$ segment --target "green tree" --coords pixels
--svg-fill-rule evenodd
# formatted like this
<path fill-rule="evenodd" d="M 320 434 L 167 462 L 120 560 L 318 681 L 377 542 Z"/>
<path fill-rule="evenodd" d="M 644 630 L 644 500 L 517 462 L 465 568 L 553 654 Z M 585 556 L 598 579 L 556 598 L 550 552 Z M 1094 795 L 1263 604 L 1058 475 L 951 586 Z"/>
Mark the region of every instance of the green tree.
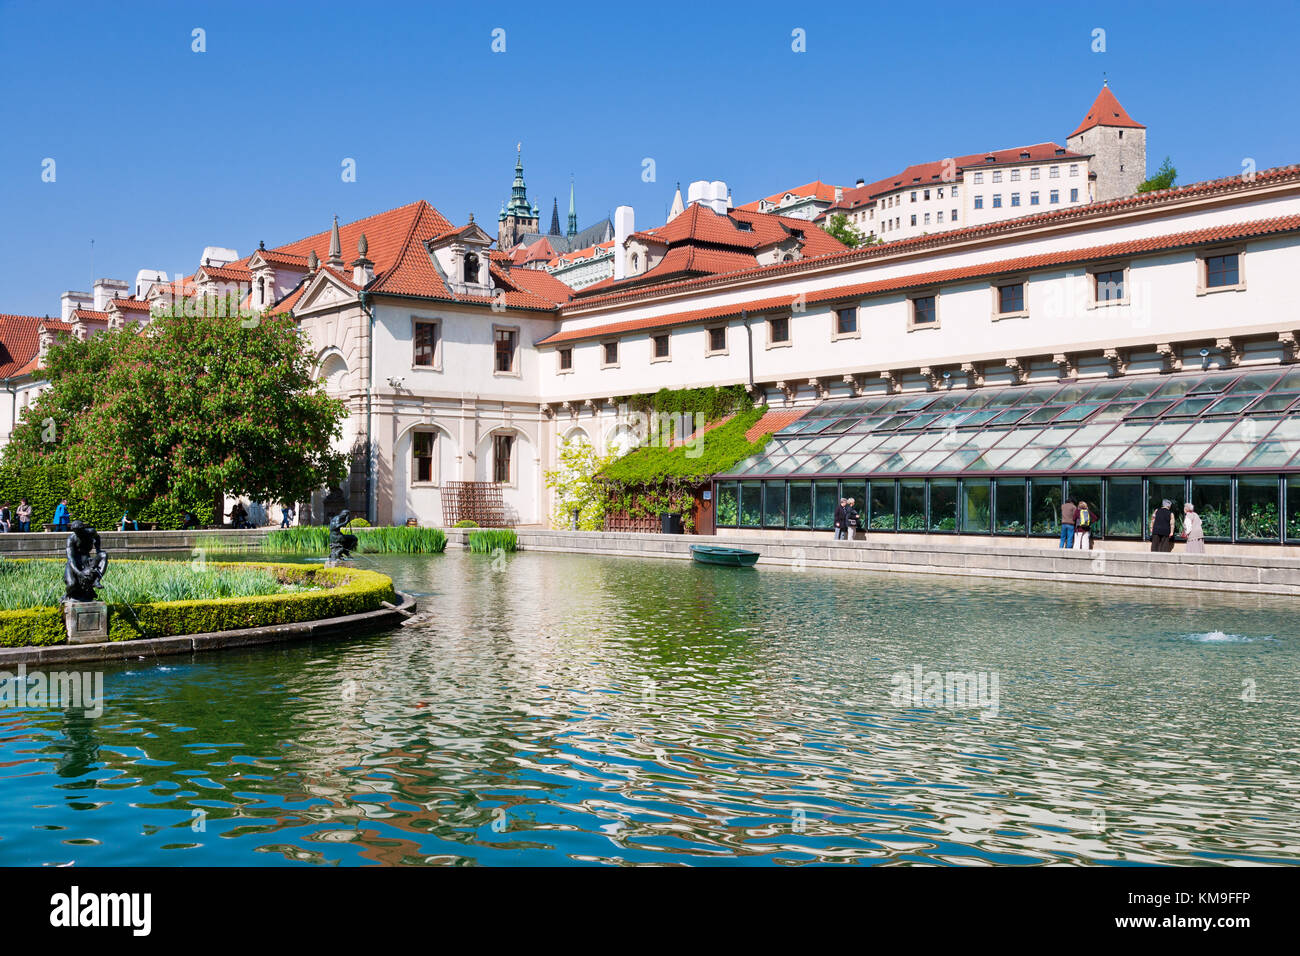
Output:
<path fill-rule="evenodd" d="M 836 213 L 830 217 L 823 229 L 829 234 L 850 248 L 854 248 L 872 243 L 859 230 L 849 223 L 847 215 L 843 213 Z"/>
<path fill-rule="evenodd" d="M 558 468 L 545 473 L 545 483 L 555 494 L 555 510 L 552 516 L 552 526 L 556 528 L 570 528 L 572 523 L 572 509 L 579 508 L 579 530 L 603 530 L 606 505 L 606 496 L 603 488 L 597 481 L 597 477 L 604 468 L 618 458 L 617 452 L 612 451 L 600 456 L 590 442 L 579 438 L 573 440 L 561 439 L 558 454 Z"/>
<path fill-rule="evenodd" d="M 1142 193 L 1165 190 L 1174 187 L 1178 172 L 1167 155 L 1155 175 L 1149 178 L 1137 187 L 1137 192 Z"/>
<path fill-rule="evenodd" d="M 306 500 L 314 489 L 343 481 L 346 459 L 330 445 L 340 435 L 345 409 L 341 402 L 328 398 L 313 377 L 307 342 L 291 316 L 243 317 L 225 306 L 213 309 L 186 308 L 155 315 L 143 330 L 107 331 L 82 342 L 71 340 L 51 347 L 47 360 L 51 386 L 26 413 L 5 453 L 5 463 L 58 463 L 66 465 L 74 494 L 89 501 L 113 501 L 135 512 L 156 501 L 174 505 L 212 500 L 225 493 L 261 500 Z M 50 442 L 50 419 L 58 431 Z"/>

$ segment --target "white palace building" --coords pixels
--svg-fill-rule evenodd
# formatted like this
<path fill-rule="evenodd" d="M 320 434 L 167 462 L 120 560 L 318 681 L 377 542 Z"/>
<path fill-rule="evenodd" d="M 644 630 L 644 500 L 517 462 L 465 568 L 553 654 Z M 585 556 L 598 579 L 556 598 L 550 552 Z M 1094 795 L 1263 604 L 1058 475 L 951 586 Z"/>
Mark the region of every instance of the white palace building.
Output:
<path fill-rule="evenodd" d="M 273 248 L 210 260 L 180 283 L 145 281 L 70 309 L 56 321 L 4 316 L 5 378 L 19 414 L 22 389 L 39 386 L 40 350 L 56 336 L 146 320 L 151 298 L 213 290 L 237 291 L 258 308 L 292 312 L 309 336 L 325 388 L 350 410 L 343 445 L 354 453 L 347 503 L 375 523 L 441 524 L 443 482 L 495 482 L 515 524 L 545 524 L 553 508 L 542 475 L 555 466 L 560 438 L 584 437 L 602 450 L 629 441 L 617 398 L 661 389 L 740 384 L 768 408 L 769 449 L 714 482 L 718 527 L 816 532 L 840 494 L 854 490 L 875 533 L 955 532 L 1026 537 L 1053 531 L 1050 512 L 1063 494 L 1085 495 L 1101 509 L 1109 537 L 1140 539 L 1153 495 L 1197 501 L 1210 539 L 1240 543 L 1300 541 L 1300 219 L 1300 167 L 1290 166 L 1154 192 L 1030 210 L 1022 216 L 847 250 L 808 220 L 728 207 L 725 188 L 694 189 L 701 198 L 664 225 L 638 232 L 631 207 L 619 207 L 614 218 L 614 276 L 575 290 L 540 269 L 513 267 L 476 222 L 456 226 L 422 200 Z"/>

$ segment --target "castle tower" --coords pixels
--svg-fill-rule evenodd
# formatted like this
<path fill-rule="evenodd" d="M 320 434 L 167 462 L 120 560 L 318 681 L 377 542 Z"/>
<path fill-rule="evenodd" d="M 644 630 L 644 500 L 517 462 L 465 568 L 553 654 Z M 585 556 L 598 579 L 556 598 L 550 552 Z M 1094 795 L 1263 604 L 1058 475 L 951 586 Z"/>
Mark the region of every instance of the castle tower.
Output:
<path fill-rule="evenodd" d="M 504 210 L 504 214 L 499 216 L 498 249 L 509 252 L 524 234 L 538 233 L 539 215 L 537 207 L 528 203 L 522 165 L 521 144 L 517 148 L 517 161 L 510 199 Z"/>
<path fill-rule="evenodd" d="M 1146 161 L 1145 126 L 1133 120 L 1105 83 L 1081 124 L 1067 139 L 1067 148 L 1074 152 L 1091 155 L 1090 170 L 1095 179 L 1093 201 L 1102 201 L 1133 195 L 1146 177 Z"/>

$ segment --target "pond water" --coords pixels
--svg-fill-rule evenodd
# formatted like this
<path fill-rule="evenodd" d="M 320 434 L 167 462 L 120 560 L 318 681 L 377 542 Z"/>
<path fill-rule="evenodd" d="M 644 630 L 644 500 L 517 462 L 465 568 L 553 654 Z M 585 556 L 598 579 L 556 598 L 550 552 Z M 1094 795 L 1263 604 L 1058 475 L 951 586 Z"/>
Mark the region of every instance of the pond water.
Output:
<path fill-rule="evenodd" d="M 427 616 L 416 624 L 343 642 L 293 645 L 103 666 L 105 702 L 101 715 L 53 709 L 0 709 L 0 865 L 736 864 L 1243 864 L 1300 862 L 1300 631 L 1290 599 L 768 568 L 744 571 L 678 562 L 530 553 L 494 557 L 454 551 L 440 556 L 362 557 L 419 597 Z"/>

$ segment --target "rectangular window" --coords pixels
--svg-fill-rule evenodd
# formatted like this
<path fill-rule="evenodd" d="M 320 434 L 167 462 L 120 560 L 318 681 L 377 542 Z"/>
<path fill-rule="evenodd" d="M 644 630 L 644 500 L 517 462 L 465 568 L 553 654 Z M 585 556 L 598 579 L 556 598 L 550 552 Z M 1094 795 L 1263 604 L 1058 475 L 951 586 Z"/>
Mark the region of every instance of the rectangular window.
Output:
<path fill-rule="evenodd" d="M 1019 283 L 997 286 L 998 302 L 998 310 L 1000 314 L 1019 313 L 1024 311 L 1024 283 Z"/>
<path fill-rule="evenodd" d="M 413 436 L 412 465 L 412 481 L 417 482 L 432 482 L 435 441 L 435 434 L 431 432 L 415 432 Z"/>
<path fill-rule="evenodd" d="M 558 354 L 559 370 L 563 372 L 572 370 L 572 347 L 558 349 Z"/>
<path fill-rule="evenodd" d="M 958 210 L 955 208 L 951 210 L 950 221 L 955 222 L 958 220 Z"/>
<path fill-rule="evenodd" d="M 1020 193 L 1015 192 L 1010 195 L 1011 203 L 1010 203 L 1012 207 L 1016 207 L 1020 206 Z"/>
<path fill-rule="evenodd" d="M 1055 166 L 1049 167 L 1049 178 L 1055 179 L 1060 177 L 1060 172 L 1059 167 Z"/>
<path fill-rule="evenodd" d="M 1070 203 L 1078 202 L 1079 198 L 1079 192 L 1078 188 L 1071 188 L 1070 193 Z"/>
<path fill-rule="evenodd" d="M 1036 180 L 1040 179 L 1040 168 L 1036 167 L 1030 169 L 1030 180 Z"/>
<path fill-rule="evenodd" d="M 726 326 L 722 327 L 715 327 L 708 329 L 708 350 L 710 354 L 725 352 L 727 347 L 726 334 Z"/>
<path fill-rule="evenodd" d="M 653 357 L 656 359 L 665 359 L 669 358 L 670 352 L 670 345 L 669 334 L 663 333 L 652 336 L 653 346 Z"/>
<path fill-rule="evenodd" d="M 992 183 L 997 184 L 1002 182 L 1002 172 L 999 170 L 992 172 Z"/>
<path fill-rule="evenodd" d="M 436 367 L 438 336 L 438 322 L 414 322 L 414 347 L 413 364 L 418 367 Z"/>
<path fill-rule="evenodd" d="M 931 220 L 931 216 L 928 212 L 924 214 L 924 224 L 929 225 Z"/>
<path fill-rule="evenodd" d="M 939 210 L 936 214 L 936 223 L 944 223 L 944 214 L 943 210 Z"/>
<path fill-rule="evenodd" d="M 514 436 L 498 434 L 493 437 L 493 450 L 494 454 L 493 467 L 493 480 L 497 483 L 509 483 L 511 479 L 511 462 L 514 440 Z"/>
<path fill-rule="evenodd" d="M 858 331 L 857 307 L 846 307 L 835 311 L 836 321 L 836 334 L 840 336 L 853 335 Z"/>
<path fill-rule="evenodd" d="M 510 373 L 515 371 L 516 354 L 517 350 L 518 332 L 510 329 L 497 329 L 495 333 L 495 371 L 499 373 Z"/>
<path fill-rule="evenodd" d="M 602 342 L 603 356 L 603 365 L 606 367 L 617 366 L 619 361 L 619 350 L 617 341 Z"/>
<path fill-rule="evenodd" d="M 938 187 L 936 191 L 936 197 L 940 199 L 943 198 L 944 192 L 942 187 Z"/>
<path fill-rule="evenodd" d="M 994 194 L 992 204 L 993 208 L 1002 208 L 1002 198 L 1001 194 Z"/>
<path fill-rule="evenodd" d="M 1124 299 L 1124 272 L 1122 269 L 1095 273 L 1095 298 L 1097 302 L 1119 301 Z"/>
<path fill-rule="evenodd" d="M 1059 190 L 1050 190 L 1049 199 L 1049 204 L 1059 204 Z"/>
<path fill-rule="evenodd" d="M 974 175 L 974 180 L 973 180 L 975 184 L 984 184 L 983 172 L 975 172 Z"/>
<path fill-rule="evenodd" d="M 951 198 L 959 198 L 958 186 L 954 184 L 951 188 Z"/>
<path fill-rule="evenodd" d="M 1030 205 L 1035 206 L 1040 204 L 1040 195 L 1038 191 L 1030 191 Z"/>
<path fill-rule="evenodd" d="M 984 205 L 983 201 L 984 197 L 982 196 L 975 196 L 974 199 L 974 209 L 983 209 Z"/>
<path fill-rule="evenodd" d="M 1020 181 L 1021 177 L 1021 171 L 1018 169 L 1014 169 L 1010 171 L 1010 181 L 1016 182 Z"/>
<path fill-rule="evenodd" d="M 917 200 L 917 192 L 913 190 L 910 194 L 910 202 L 915 203 Z"/>
<path fill-rule="evenodd" d="M 910 222 L 911 226 L 917 226 L 917 214 L 912 214 L 910 218 Z"/>
<path fill-rule="evenodd" d="M 789 316 L 775 316 L 768 319 L 768 337 L 769 345 L 790 344 L 790 337 Z"/>
<path fill-rule="evenodd" d="M 1214 288 L 1228 286 L 1235 286 L 1239 284 L 1239 260 L 1237 252 L 1223 255 L 1209 256 L 1205 257 L 1205 284 L 1207 288 Z"/>
<path fill-rule="evenodd" d="M 930 190 L 923 190 L 923 199 L 927 201 L 930 199 Z"/>
<path fill-rule="evenodd" d="M 1077 177 L 1079 173 L 1079 168 L 1078 164 L 1071 164 L 1069 168 L 1069 177 Z"/>
<path fill-rule="evenodd" d="M 912 299 L 912 319 L 913 325 L 927 325 L 934 324 L 936 320 L 936 297 L 932 295 Z"/>

